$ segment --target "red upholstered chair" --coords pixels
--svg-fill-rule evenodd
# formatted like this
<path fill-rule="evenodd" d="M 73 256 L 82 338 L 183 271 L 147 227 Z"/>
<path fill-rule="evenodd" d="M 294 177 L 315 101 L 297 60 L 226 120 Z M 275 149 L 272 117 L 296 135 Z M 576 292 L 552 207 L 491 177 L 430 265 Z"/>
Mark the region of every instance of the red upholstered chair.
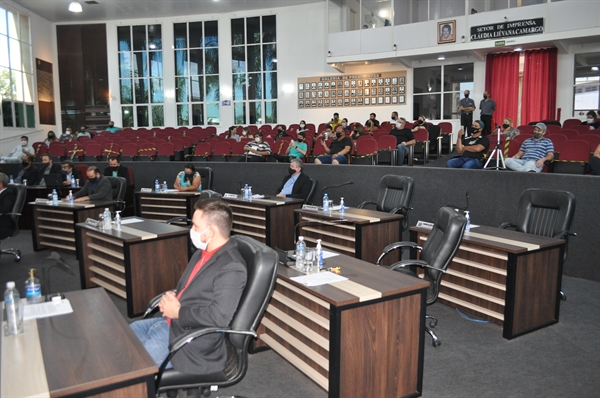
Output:
<path fill-rule="evenodd" d="M 87 161 L 97 161 L 101 160 L 102 154 L 102 148 L 100 144 L 94 142 L 90 142 L 85 145 L 85 153 L 84 160 Z"/>
<path fill-rule="evenodd" d="M 378 148 L 378 164 L 384 163 L 388 163 L 388 161 L 390 165 L 397 165 L 397 148 L 396 150 L 397 142 L 396 137 L 388 134 L 380 136 L 377 140 Z"/>
<path fill-rule="evenodd" d="M 55 161 L 61 161 L 65 159 L 66 157 L 66 148 L 64 144 L 59 142 L 51 142 L 50 145 L 48 152 L 52 157 L 54 162 Z"/>
<path fill-rule="evenodd" d="M 588 125 L 584 125 L 578 124 L 580 125 L 576 125 L 568 127 L 563 127 L 563 129 L 571 129 L 576 131 L 580 134 L 589 134 L 594 131 L 592 129 L 591 131 Z"/>
<path fill-rule="evenodd" d="M 551 135 L 558 134 L 566 136 L 568 140 L 573 140 L 578 138 L 580 134 L 577 130 L 570 128 L 572 129 L 562 129 L 555 132 L 547 133 L 546 136 Z"/>
<path fill-rule="evenodd" d="M 34 148 L 34 153 L 37 161 L 41 161 L 42 156 L 48 153 L 48 146 L 44 143 L 46 142 L 36 142 L 32 144 L 33 150 Z"/>
<path fill-rule="evenodd" d="M 128 143 L 123 144 L 122 148 L 121 157 L 125 159 L 126 158 L 133 161 L 137 160 L 138 154 L 138 149 L 137 144 L 130 142 Z"/>
<path fill-rule="evenodd" d="M 102 156 L 106 161 L 109 157 L 114 156 L 120 156 L 121 152 L 121 146 L 119 143 L 115 142 L 110 142 L 106 141 L 101 144 L 102 150 Z"/>
<path fill-rule="evenodd" d="M 525 135 L 532 136 L 533 134 L 533 126 L 527 125 L 522 125 L 517 127 L 517 129 L 520 131 L 521 135 Z"/>
<path fill-rule="evenodd" d="M 378 145 L 376 140 L 371 137 L 366 136 L 364 139 L 358 138 L 356 145 L 356 150 L 352 156 L 351 155 L 352 164 L 360 164 L 377 165 Z"/>
<path fill-rule="evenodd" d="M 559 152 L 559 159 L 553 160 L 551 169 L 553 173 L 576 174 L 584 174 L 585 168 L 590 156 L 590 146 L 589 142 L 581 140 L 569 140 L 555 146 L 555 152 Z"/>
<path fill-rule="evenodd" d="M 84 144 L 79 141 L 69 141 L 65 146 L 66 154 L 66 158 L 72 161 L 80 161 L 85 154 Z"/>
<path fill-rule="evenodd" d="M 155 144 L 151 142 L 143 141 L 138 141 L 137 147 L 138 151 L 138 158 L 147 158 L 143 160 L 155 160 L 157 152 L 157 149 Z"/>
<path fill-rule="evenodd" d="M 582 121 L 579 119 L 575 118 L 571 118 L 564 121 L 562 126 L 564 130 L 565 129 L 570 128 L 574 126 L 577 126 L 581 125 Z"/>
<path fill-rule="evenodd" d="M 240 141 L 241 142 L 236 142 L 232 145 L 231 150 L 230 161 L 237 161 L 245 156 L 245 152 L 244 148 L 247 143 L 248 142 L 244 142 Z"/>
<path fill-rule="evenodd" d="M 156 160 L 163 161 L 170 161 L 174 160 L 175 156 L 175 146 L 170 142 L 163 142 L 158 145 L 158 151 L 156 156 Z"/>
<path fill-rule="evenodd" d="M 600 143 L 600 134 L 583 134 L 578 137 L 578 140 L 587 141 L 590 145 L 590 152 L 593 153 Z"/>
<path fill-rule="evenodd" d="M 228 162 L 231 154 L 231 147 L 229 143 L 230 142 L 220 141 L 213 146 L 213 153 L 210 161 L 221 161 Z"/>
<path fill-rule="evenodd" d="M 183 140 L 179 136 L 178 138 L 172 137 L 170 141 L 174 146 L 175 154 L 173 159 L 177 161 L 181 161 L 185 160 L 185 148 Z"/>
<path fill-rule="evenodd" d="M 548 134 L 544 136 L 549 139 L 553 142 L 554 147 L 557 148 L 558 145 L 563 143 L 567 141 L 568 137 L 562 134 L 554 133 L 552 134 Z"/>
<path fill-rule="evenodd" d="M 211 159 L 212 148 L 210 142 L 201 142 L 196 145 L 194 152 L 190 159 L 193 161 L 210 161 Z"/>
<path fill-rule="evenodd" d="M 80 171 L 82 175 L 83 181 L 80 181 L 80 186 L 84 186 L 83 185 L 87 180 L 88 179 L 87 174 L 88 165 L 82 164 L 76 164 L 78 165 L 74 165 L 74 168 Z"/>
<path fill-rule="evenodd" d="M 429 157 L 429 132 L 425 129 L 420 129 L 413 133 L 416 141 L 415 145 L 409 147 L 410 150 L 408 156 L 408 163 L 411 167 L 414 163 L 416 161 L 422 160 L 424 164 L 428 163 Z"/>

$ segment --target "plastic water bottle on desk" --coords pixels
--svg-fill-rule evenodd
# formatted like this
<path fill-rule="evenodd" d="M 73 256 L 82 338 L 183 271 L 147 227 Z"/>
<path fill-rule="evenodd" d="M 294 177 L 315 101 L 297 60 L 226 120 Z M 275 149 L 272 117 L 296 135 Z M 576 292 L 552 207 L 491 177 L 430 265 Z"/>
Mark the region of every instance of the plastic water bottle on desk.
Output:
<path fill-rule="evenodd" d="M 53 188 L 52 195 L 52 205 L 54 206 L 58 206 L 58 195 L 55 188 L 54 190 Z"/>
<path fill-rule="evenodd" d="M 5 327 L 5 336 L 12 335 L 16 335 L 23 332 L 23 302 L 21 302 L 19 292 L 15 287 L 15 281 L 9 281 L 6 286 L 7 288 L 4 295 L 4 301 L 6 312 L 7 323 Z"/>
<path fill-rule="evenodd" d="M 111 225 L 112 219 L 110 211 L 108 208 L 105 208 L 104 212 L 103 213 L 103 229 L 105 230 L 109 230 L 111 229 Z"/>
<path fill-rule="evenodd" d="M 164 181 L 162 187 L 163 194 L 164 193 L 166 193 L 168 189 L 168 186 L 166 181 Z"/>
<path fill-rule="evenodd" d="M 303 236 L 299 236 L 298 241 L 296 245 L 296 268 L 299 270 L 304 270 L 304 260 L 306 249 L 306 243 Z"/>
<path fill-rule="evenodd" d="M 318 269 L 320 272 L 323 268 L 323 263 L 324 265 L 323 258 L 323 254 L 321 242 L 321 239 L 317 239 L 316 252 L 316 260 Z"/>
<path fill-rule="evenodd" d="M 12 184 L 14 184 L 14 179 L 12 175 L 10 175 L 9 183 Z"/>
<path fill-rule="evenodd" d="M 70 184 L 72 188 L 76 187 L 76 180 L 74 175 L 72 175 L 71 178 L 71 184 Z"/>
<path fill-rule="evenodd" d="M 155 193 L 160 193 L 161 191 L 161 187 L 158 179 L 156 179 L 155 182 Z"/>
<path fill-rule="evenodd" d="M 469 211 L 465 211 L 466 223 L 465 229 L 465 233 L 469 233 L 470 231 L 471 224 L 470 221 L 470 216 Z"/>
<path fill-rule="evenodd" d="M 243 189 L 243 200 L 249 200 L 248 198 L 249 188 L 248 184 L 245 184 L 244 188 Z"/>
<path fill-rule="evenodd" d="M 344 214 L 346 209 L 345 206 L 344 202 L 344 198 L 342 197 L 341 196 L 340 203 L 340 214 Z"/>
<path fill-rule="evenodd" d="M 69 204 L 73 205 L 72 204 L 74 203 L 74 199 L 73 195 L 72 190 L 69 190 L 68 199 Z"/>
<path fill-rule="evenodd" d="M 328 211 L 329 213 L 329 198 L 327 193 L 325 193 L 323 197 L 323 212 L 327 213 Z"/>
<path fill-rule="evenodd" d="M 41 294 L 41 287 L 39 279 L 35 277 L 34 272 L 35 274 L 35 269 L 30 269 L 29 274 L 30 277 L 25 281 L 25 294 L 28 304 L 39 303 L 44 301 Z"/>
<path fill-rule="evenodd" d="M 252 188 L 250 185 L 248 188 L 248 196 L 247 200 L 250 201 L 252 200 Z"/>
<path fill-rule="evenodd" d="M 122 221 L 121 214 L 120 216 L 121 211 L 116 211 L 115 222 L 115 228 L 117 231 L 121 231 L 122 229 Z"/>

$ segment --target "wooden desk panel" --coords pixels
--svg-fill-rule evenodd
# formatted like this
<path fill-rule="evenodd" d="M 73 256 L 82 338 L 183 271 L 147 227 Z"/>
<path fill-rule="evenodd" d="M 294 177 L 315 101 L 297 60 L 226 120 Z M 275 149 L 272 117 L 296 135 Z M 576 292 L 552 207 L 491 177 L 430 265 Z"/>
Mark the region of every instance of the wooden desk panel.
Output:
<path fill-rule="evenodd" d="M 136 210 L 135 215 L 154 221 L 164 222 L 172 218 L 179 217 L 192 218 L 195 204 L 199 200 L 201 192 L 169 192 L 165 193 L 145 192 L 139 191 L 135 193 Z"/>

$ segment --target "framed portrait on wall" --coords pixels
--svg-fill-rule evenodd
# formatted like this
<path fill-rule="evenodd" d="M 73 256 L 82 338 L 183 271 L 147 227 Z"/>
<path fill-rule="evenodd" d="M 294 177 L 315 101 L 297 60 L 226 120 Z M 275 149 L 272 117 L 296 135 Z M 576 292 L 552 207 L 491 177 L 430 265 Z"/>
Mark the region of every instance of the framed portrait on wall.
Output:
<path fill-rule="evenodd" d="M 385 104 L 390 104 L 391 102 L 390 98 L 391 97 L 387 96 L 385 98 Z"/>
<path fill-rule="evenodd" d="M 343 100 L 342 98 L 338 98 L 337 100 L 337 104 L 338 106 L 342 106 L 343 104 Z"/>
<path fill-rule="evenodd" d="M 392 99 L 392 103 L 395 104 L 399 101 L 398 100 L 397 96 L 393 96 Z"/>
<path fill-rule="evenodd" d="M 325 91 L 324 93 L 324 97 L 326 98 L 330 98 L 329 97 L 330 92 L 329 91 Z"/>
<path fill-rule="evenodd" d="M 310 107 L 310 100 L 305 100 L 305 107 Z"/>
<path fill-rule="evenodd" d="M 330 101 L 327 99 L 325 99 L 324 102 L 324 106 L 326 107 L 330 106 Z"/>
<path fill-rule="evenodd" d="M 363 82 L 364 81 L 360 80 L 358 82 L 358 87 L 363 87 Z"/>
<path fill-rule="evenodd" d="M 356 82 L 357 81 L 353 80 L 351 82 L 351 88 L 355 88 L 356 86 Z"/>
<path fill-rule="evenodd" d="M 357 100 L 357 103 L 359 106 L 363 105 L 363 98 L 360 98 L 360 96 Z"/>
<path fill-rule="evenodd" d="M 320 82 L 318 84 L 318 88 L 320 91 L 323 87 L 323 84 L 324 83 Z"/>
<path fill-rule="evenodd" d="M 311 106 L 314 107 L 318 106 L 317 105 L 317 101 L 316 100 L 312 100 L 311 102 Z"/>
<path fill-rule="evenodd" d="M 405 84 L 405 77 L 400 77 L 398 81 L 398 84 L 403 85 Z"/>
<path fill-rule="evenodd" d="M 318 107 L 322 107 L 323 105 L 323 100 L 319 99 L 318 102 Z"/>
<path fill-rule="evenodd" d="M 351 106 L 356 106 L 356 100 L 357 99 L 353 98 L 351 100 Z"/>
<path fill-rule="evenodd" d="M 298 90 L 304 90 L 304 85 L 303 83 L 299 83 L 298 86 Z"/>
<path fill-rule="evenodd" d="M 370 80 L 366 79 L 364 81 L 364 85 L 365 87 L 369 87 L 370 85 Z"/>
<path fill-rule="evenodd" d="M 384 98 L 382 97 L 378 97 L 378 104 L 383 104 L 384 102 Z"/>
<path fill-rule="evenodd" d="M 299 92 L 298 94 L 298 98 L 301 99 L 305 98 L 304 97 L 304 93 L 303 92 Z"/>
<path fill-rule="evenodd" d="M 398 83 L 398 79 L 397 77 L 393 77 L 392 80 L 392 85 L 397 85 Z"/>
<path fill-rule="evenodd" d="M 298 106 L 300 107 L 298 108 L 303 108 L 304 106 L 304 101 L 299 101 Z"/>
<path fill-rule="evenodd" d="M 350 102 L 349 98 L 345 98 L 344 101 L 344 106 L 349 106 Z"/>
<path fill-rule="evenodd" d="M 317 86 L 317 83 L 316 82 L 312 82 L 311 84 L 311 88 L 312 90 L 316 90 Z"/>
<path fill-rule="evenodd" d="M 404 95 L 400 95 L 399 98 L 399 103 L 403 103 L 401 104 L 405 103 L 405 97 Z"/>
<path fill-rule="evenodd" d="M 324 82 L 324 87 L 325 89 L 329 89 L 329 82 Z"/>
<path fill-rule="evenodd" d="M 453 43 L 456 41 L 456 36 L 455 32 L 456 24 L 456 20 L 451 20 L 453 21 L 448 21 L 438 22 L 438 44 Z"/>
<path fill-rule="evenodd" d="M 369 105 L 370 103 L 370 98 L 366 97 L 368 98 L 364 98 L 364 103 L 365 105 Z"/>
<path fill-rule="evenodd" d="M 399 92 L 400 94 L 404 94 L 405 92 L 405 86 L 400 86 L 399 88 Z"/>

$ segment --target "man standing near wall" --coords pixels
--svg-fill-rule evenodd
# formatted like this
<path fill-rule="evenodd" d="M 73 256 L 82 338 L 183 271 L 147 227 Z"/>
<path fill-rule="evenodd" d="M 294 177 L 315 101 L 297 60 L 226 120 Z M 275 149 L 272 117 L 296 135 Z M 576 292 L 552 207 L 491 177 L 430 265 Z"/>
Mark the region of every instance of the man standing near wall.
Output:
<path fill-rule="evenodd" d="M 492 119 L 493 113 L 496 109 L 496 105 L 494 100 L 490 98 L 490 95 L 488 91 L 483 92 L 483 99 L 480 103 L 480 110 L 481 112 L 480 119 L 484 122 L 485 126 L 483 130 L 482 134 L 486 136 L 489 135 L 492 127 Z"/>
<path fill-rule="evenodd" d="M 464 90 L 464 98 L 459 101 L 459 110 L 461 113 L 461 125 L 463 129 L 472 126 L 473 122 L 473 112 L 476 108 L 475 103 L 473 99 L 469 98 L 470 92 L 469 90 Z"/>

